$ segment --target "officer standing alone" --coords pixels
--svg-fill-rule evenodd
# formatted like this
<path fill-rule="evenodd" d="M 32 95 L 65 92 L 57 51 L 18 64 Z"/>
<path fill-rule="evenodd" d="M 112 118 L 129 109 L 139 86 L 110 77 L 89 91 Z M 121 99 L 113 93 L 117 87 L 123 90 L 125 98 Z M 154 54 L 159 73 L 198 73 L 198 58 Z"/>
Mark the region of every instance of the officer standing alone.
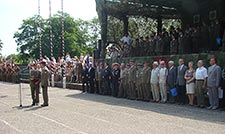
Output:
<path fill-rule="evenodd" d="M 49 78 L 49 71 L 47 67 L 46 66 L 46 61 L 42 61 L 40 64 L 41 68 L 41 84 L 43 96 L 44 103 L 40 106 L 45 107 L 49 105 L 48 100 L 48 92 Z"/>

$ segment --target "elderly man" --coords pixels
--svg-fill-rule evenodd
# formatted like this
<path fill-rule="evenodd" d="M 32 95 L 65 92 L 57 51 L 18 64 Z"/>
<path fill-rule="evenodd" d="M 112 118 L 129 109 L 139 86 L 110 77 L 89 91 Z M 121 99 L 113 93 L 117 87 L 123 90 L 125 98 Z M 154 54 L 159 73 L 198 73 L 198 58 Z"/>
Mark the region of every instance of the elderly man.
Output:
<path fill-rule="evenodd" d="M 178 88 L 178 98 L 179 104 L 184 105 L 186 101 L 186 92 L 185 85 L 186 87 L 186 82 L 184 78 L 185 73 L 187 69 L 187 66 L 184 65 L 184 61 L 183 59 L 179 59 L 179 63 L 177 75 L 177 79 L 176 83 Z"/>
<path fill-rule="evenodd" d="M 210 61 L 210 65 L 212 65 L 208 68 L 208 72 L 207 87 L 209 95 L 210 107 L 209 105 L 208 109 L 212 109 L 214 110 L 218 108 L 219 106 L 218 90 L 219 84 L 220 86 L 221 74 L 221 68 L 216 64 L 216 60 L 215 58 L 211 58 Z"/>
<path fill-rule="evenodd" d="M 208 77 L 207 70 L 203 65 L 203 61 L 201 60 L 199 60 L 198 63 L 198 67 L 196 71 L 196 86 L 197 100 L 197 104 L 200 108 L 204 108 L 205 107 L 204 104 L 204 93 L 206 89 L 206 85 L 207 77 Z"/>
<path fill-rule="evenodd" d="M 153 62 L 153 68 L 151 72 L 151 76 L 150 80 L 152 92 L 153 97 L 153 101 L 155 102 L 159 102 L 160 97 L 159 96 L 159 78 L 158 74 L 159 74 L 158 62 Z"/>
<path fill-rule="evenodd" d="M 177 73 L 177 69 L 174 65 L 174 61 L 169 61 L 168 64 L 168 68 L 169 66 L 168 71 L 167 82 L 169 89 L 172 89 L 176 87 Z M 173 97 L 170 93 L 170 103 L 175 103 L 175 102 L 174 95 Z"/>

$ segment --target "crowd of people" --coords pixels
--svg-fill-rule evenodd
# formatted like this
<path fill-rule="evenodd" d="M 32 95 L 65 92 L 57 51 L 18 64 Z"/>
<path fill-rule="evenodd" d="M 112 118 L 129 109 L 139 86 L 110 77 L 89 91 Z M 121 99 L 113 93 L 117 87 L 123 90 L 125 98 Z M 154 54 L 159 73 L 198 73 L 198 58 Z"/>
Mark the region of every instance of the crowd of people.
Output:
<path fill-rule="evenodd" d="M 94 65 L 90 64 L 89 68 L 84 68 L 82 74 L 82 78 L 83 92 L 94 93 L 102 95 L 111 95 L 115 97 L 121 98 L 125 98 L 133 100 L 149 101 L 157 103 L 177 103 L 181 105 L 190 104 L 188 105 L 192 106 L 196 105 L 201 108 L 208 106 L 205 101 L 205 96 L 207 93 L 209 100 L 209 105 L 208 109 L 214 109 L 214 110 L 219 108 L 219 98 L 218 96 L 219 88 L 221 85 L 221 69 L 216 63 L 216 58 L 212 57 L 210 60 L 210 67 L 206 69 L 202 60 L 197 61 L 197 67 L 195 70 L 193 61 L 188 62 L 188 66 L 186 66 L 183 59 L 179 59 L 178 63 L 180 63 L 178 67 L 175 66 L 174 61 L 170 61 L 167 63 L 164 61 L 159 61 L 161 62 L 154 61 L 151 67 L 148 64 L 148 62 L 140 63 L 136 63 L 132 59 L 128 64 L 122 63 L 114 63 L 110 66 L 108 63 L 98 62 Z"/>
<path fill-rule="evenodd" d="M 19 82 L 19 72 L 20 68 L 19 66 L 14 64 L 13 61 L 0 60 L 0 81 L 10 82 L 17 83 Z"/>
<path fill-rule="evenodd" d="M 70 54 L 68 54 L 64 57 L 60 57 L 56 60 L 54 57 L 50 58 L 49 59 L 46 55 L 44 58 L 42 58 L 39 60 L 32 61 L 29 65 L 29 66 L 33 64 L 34 63 L 38 63 L 39 61 L 46 60 L 47 67 L 50 69 L 51 75 L 54 75 L 54 80 L 55 82 L 59 82 L 62 81 L 63 77 L 66 77 L 66 82 L 70 83 L 74 83 L 78 82 L 78 83 L 82 81 L 82 77 L 81 77 L 83 66 L 85 66 L 86 63 L 85 62 L 89 61 L 89 59 L 92 60 L 88 55 L 86 56 L 80 56 L 80 58 L 79 59 L 76 55 L 74 58 L 71 58 Z M 39 65 L 38 68 L 40 68 Z M 88 60 L 87 59 L 88 57 Z"/>
<path fill-rule="evenodd" d="M 204 52 L 215 51 L 219 50 L 224 49 L 225 43 L 225 31 L 222 38 L 220 35 L 220 32 L 218 23 L 214 22 L 216 23 L 209 27 L 204 24 L 200 27 L 189 27 L 185 29 L 175 28 L 171 26 L 168 32 L 165 28 L 161 30 L 163 31 L 158 33 L 154 32 L 149 36 L 137 38 L 138 39 L 133 39 L 127 34 L 124 35 L 119 42 L 118 45 L 114 45 L 110 50 L 110 57 L 112 58 L 123 57 L 129 57 L 148 56 L 167 55 L 186 54 Z"/>

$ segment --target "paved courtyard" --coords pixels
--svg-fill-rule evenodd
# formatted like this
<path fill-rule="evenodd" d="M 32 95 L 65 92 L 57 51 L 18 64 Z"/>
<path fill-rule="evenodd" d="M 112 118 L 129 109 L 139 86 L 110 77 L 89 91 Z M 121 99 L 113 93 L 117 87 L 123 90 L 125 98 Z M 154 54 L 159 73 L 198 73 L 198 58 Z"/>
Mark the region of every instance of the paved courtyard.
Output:
<path fill-rule="evenodd" d="M 120 99 L 104 96 L 89 94 L 82 94 L 80 91 L 55 88 L 50 88 L 49 92 L 50 102 L 50 106 L 42 108 L 41 106 L 30 107 L 31 99 L 29 85 L 25 84 L 22 85 L 23 91 L 23 108 L 18 107 L 19 103 L 18 84 L 0 83 L 0 134 L 207 134 L 211 133 L 216 134 L 225 134 L 225 112 L 202 109 L 186 106 L 182 106 L 166 104 L 158 104 Z M 40 94 L 40 98 L 42 102 L 42 98 Z"/>

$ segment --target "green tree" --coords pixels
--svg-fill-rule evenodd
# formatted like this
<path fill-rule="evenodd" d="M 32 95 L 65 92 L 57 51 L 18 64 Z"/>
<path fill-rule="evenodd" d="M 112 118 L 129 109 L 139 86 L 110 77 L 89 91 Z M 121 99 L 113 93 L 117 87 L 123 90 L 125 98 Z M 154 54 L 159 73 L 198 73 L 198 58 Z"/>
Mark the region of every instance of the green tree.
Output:
<path fill-rule="evenodd" d="M 16 41 L 18 47 L 19 57 L 27 61 L 39 58 L 39 31 L 41 31 L 42 52 L 42 56 L 46 55 L 46 56 L 50 57 L 50 27 L 49 22 L 51 21 L 52 32 L 53 42 L 53 56 L 57 58 L 58 57 L 62 56 L 62 22 L 61 20 L 62 16 L 61 12 L 56 13 L 58 14 L 53 15 L 53 17 L 48 19 L 44 19 L 37 16 L 32 17 L 27 19 L 23 21 L 23 23 L 16 33 L 14 34 L 14 38 Z M 86 29 L 82 29 L 82 23 L 80 22 L 84 22 L 87 23 L 89 27 L 92 23 L 87 22 L 79 20 L 74 20 L 69 14 L 65 13 L 64 14 L 64 27 L 65 35 L 64 39 L 65 53 L 69 53 L 73 56 L 78 56 L 82 53 L 84 54 L 89 53 L 90 55 L 93 50 L 93 47 L 87 44 L 93 41 L 93 37 L 89 36 L 87 28 Z M 39 25 L 40 22 L 40 27 Z"/>

